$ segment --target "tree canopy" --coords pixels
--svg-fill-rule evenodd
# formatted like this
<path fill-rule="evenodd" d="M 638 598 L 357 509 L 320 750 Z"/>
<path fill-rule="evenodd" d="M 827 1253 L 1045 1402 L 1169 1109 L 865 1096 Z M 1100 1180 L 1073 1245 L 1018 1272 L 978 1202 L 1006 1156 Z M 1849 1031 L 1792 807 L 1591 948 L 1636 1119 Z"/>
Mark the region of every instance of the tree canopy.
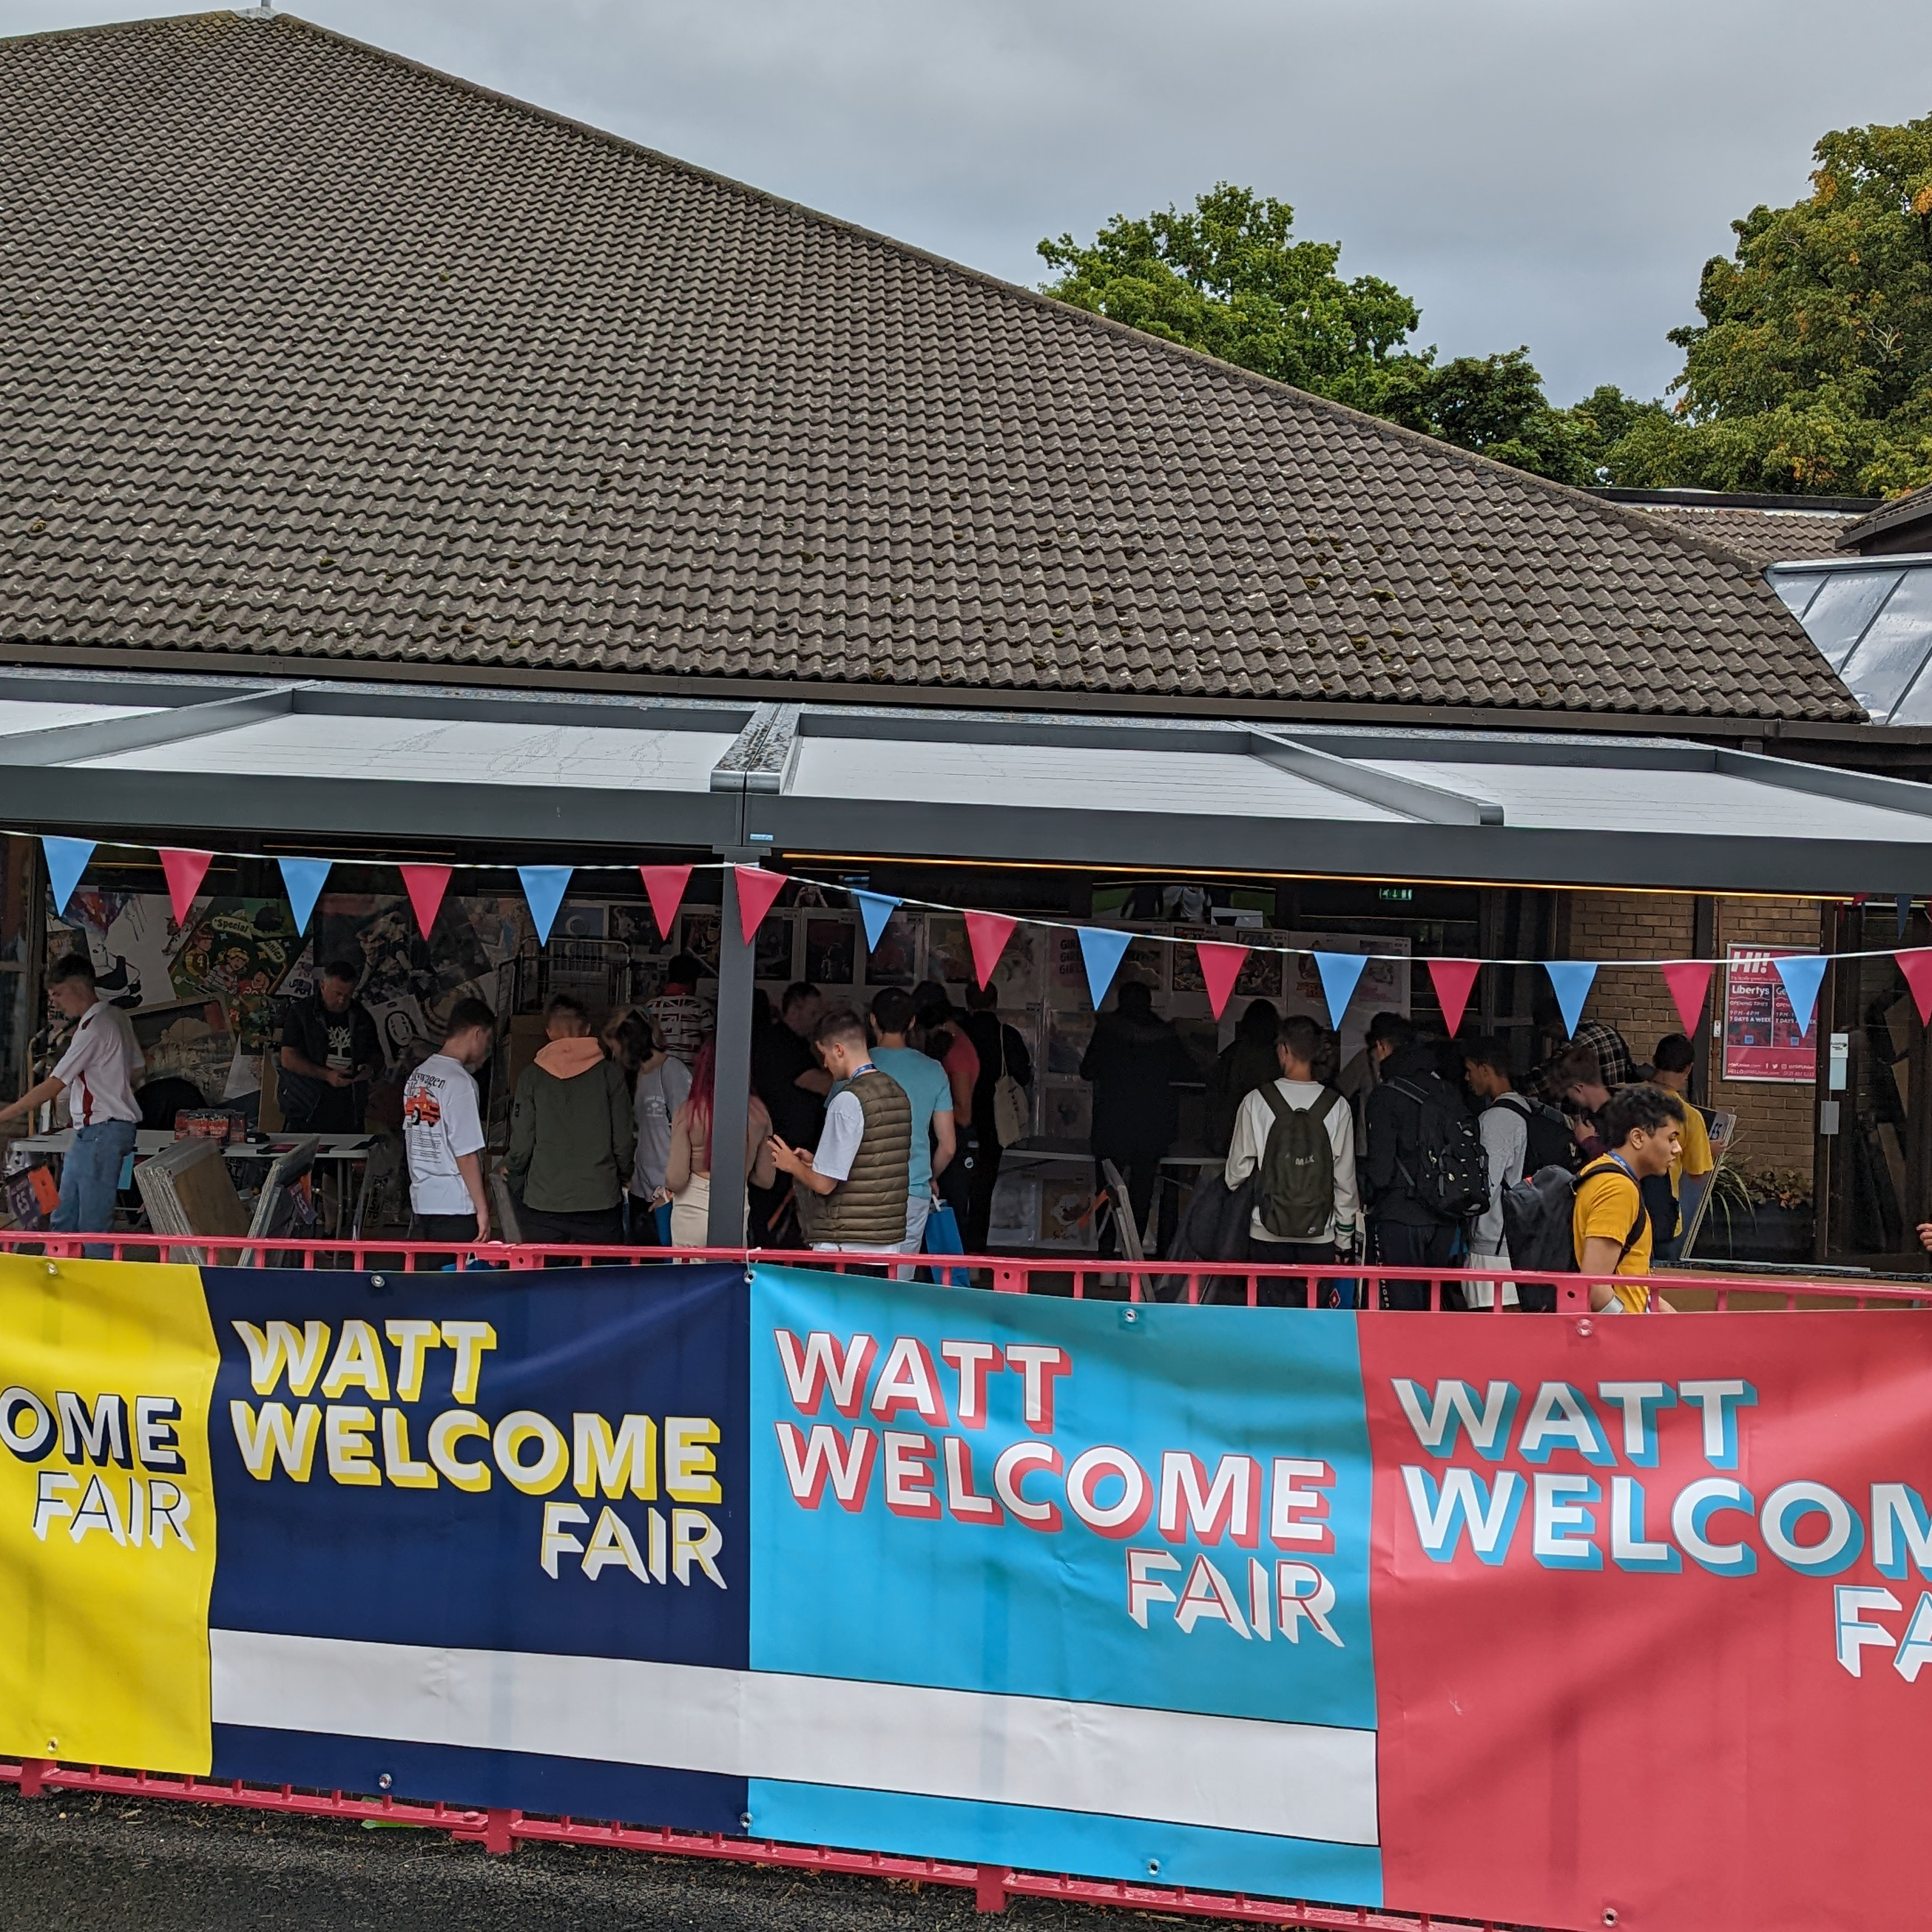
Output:
<path fill-rule="evenodd" d="M 1067 235 L 1039 244 L 1039 252 L 1058 276 L 1043 287 L 1060 299 L 1540 474 L 1581 484 L 1598 480 L 1607 448 L 1646 408 L 1606 388 L 1574 411 L 1552 409 L 1526 348 L 1439 362 L 1436 348 L 1411 346 L 1420 319 L 1418 306 L 1388 280 L 1368 275 L 1345 280 L 1338 272 L 1340 244 L 1294 239 L 1292 206 L 1224 182 L 1197 198 L 1191 212 L 1170 208 L 1136 220 L 1118 214 L 1085 245 Z"/>
<path fill-rule="evenodd" d="M 1611 449 L 1607 466 L 1615 482 L 1641 486 L 1686 485 L 1730 490 L 1894 494 L 1932 482 L 1932 116 L 1893 127 L 1876 125 L 1827 134 L 1815 148 L 1811 194 L 1787 208 L 1760 206 L 1734 224 L 1734 254 L 1706 263 L 1696 303 L 1703 320 L 1670 333 L 1685 354 L 1676 410 L 1637 422 Z"/>
<path fill-rule="evenodd" d="M 1087 244 L 1066 234 L 1038 246 L 1056 276 L 1042 287 L 1059 298 L 1534 472 L 1570 483 L 1782 492 L 1894 494 L 1932 482 L 1932 118 L 1829 133 L 1816 145 L 1811 194 L 1790 208 L 1759 207 L 1734 224 L 1736 250 L 1706 263 L 1696 301 L 1702 322 L 1670 332 L 1686 358 L 1669 403 L 1632 399 L 1608 384 L 1567 410 L 1552 406 L 1526 347 L 1444 361 L 1412 340 L 1421 322 L 1417 304 L 1385 279 L 1340 274 L 1340 244 L 1295 239 L 1291 205 L 1222 182 L 1187 210 L 1114 218 Z"/>

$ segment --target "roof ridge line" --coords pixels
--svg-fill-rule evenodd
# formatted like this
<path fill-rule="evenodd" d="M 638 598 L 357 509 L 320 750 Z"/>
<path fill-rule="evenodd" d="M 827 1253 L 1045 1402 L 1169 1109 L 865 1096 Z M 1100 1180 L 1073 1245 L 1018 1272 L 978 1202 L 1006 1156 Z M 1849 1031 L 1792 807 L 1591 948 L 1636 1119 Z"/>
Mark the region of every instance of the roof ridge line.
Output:
<path fill-rule="evenodd" d="M 334 29 L 292 11 L 257 23 L 280 30 L 285 24 L 529 117 L 638 155 L 679 172 L 794 214 L 1028 303 L 1235 378 L 1265 395 L 1297 402 L 1456 464 L 1496 473 L 1514 484 L 1580 507 L 1652 542 L 1660 538 L 1739 569 L 1746 577 L 1762 580 L 1752 562 L 1720 544 L 1668 528 L 1594 496 L 1588 490 L 1558 482 L 1252 370 L 977 268 L 944 255 L 684 159 L 613 131 Z M 239 16 L 235 8 L 227 8 L 10 37 L 15 40 L 51 38 Z"/>

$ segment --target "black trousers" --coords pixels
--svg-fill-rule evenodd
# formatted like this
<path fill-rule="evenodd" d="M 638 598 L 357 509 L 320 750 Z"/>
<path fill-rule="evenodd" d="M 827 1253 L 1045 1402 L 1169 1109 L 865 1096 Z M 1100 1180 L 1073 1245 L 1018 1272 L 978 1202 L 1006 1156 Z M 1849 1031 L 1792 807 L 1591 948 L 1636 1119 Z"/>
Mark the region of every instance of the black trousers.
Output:
<path fill-rule="evenodd" d="M 1250 1263 L 1318 1267 L 1330 1265 L 1336 1261 L 1336 1251 L 1331 1244 L 1264 1241 L 1249 1234 L 1246 1257 Z M 1273 1307 L 1306 1307 L 1310 1305 L 1307 1284 L 1263 1276 L 1257 1282 L 1256 1306 Z M 1334 1306 L 1334 1286 L 1331 1283 L 1316 1285 L 1323 1292 L 1318 1305 Z"/>
<path fill-rule="evenodd" d="M 478 1232 L 477 1220 L 474 1212 L 464 1214 L 446 1214 L 419 1215 L 416 1217 L 416 1239 L 430 1243 L 465 1245 L 475 1242 Z"/>
<path fill-rule="evenodd" d="M 1438 1222 L 1422 1226 L 1378 1217 L 1372 1223 L 1376 1259 L 1388 1267 L 1444 1266 L 1454 1260 L 1456 1230 L 1454 1223 Z M 1431 1305 L 1431 1284 L 1426 1281 L 1401 1281 L 1382 1284 L 1380 1304 L 1385 1309 L 1427 1310 Z M 1445 1286 L 1442 1301 L 1444 1307 L 1462 1306 L 1460 1288 Z"/>
<path fill-rule="evenodd" d="M 962 1231 L 966 1252 L 972 1255 L 987 1252 L 993 1197 L 1004 1153 L 995 1132 L 988 1126 L 976 1130 L 978 1142 L 974 1164 L 968 1179 L 967 1219 Z"/>
<path fill-rule="evenodd" d="M 968 1231 L 981 1154 L 977 1137 L 970 1124 L 961 1125 L 956 1114 L 956 1140 L 955 1156 L 935 1178 L 934 1186 L 940 1202 L 952 1208 L 967 1252 L 976 1252 Z"/>
<path fill-rule="evenodd" d="M 524 1240 L 528 1244 L 549 1245 L 622 1245 L 625 1240 L 623 1208 L 619 1203 L 602 1210 L 556 1213 L 544 1212 L 519 1204 L 518 1220 Z M 577 1264 L 563 1257 L 550 1257 L 544 1265 L 567 1266 Z"/>

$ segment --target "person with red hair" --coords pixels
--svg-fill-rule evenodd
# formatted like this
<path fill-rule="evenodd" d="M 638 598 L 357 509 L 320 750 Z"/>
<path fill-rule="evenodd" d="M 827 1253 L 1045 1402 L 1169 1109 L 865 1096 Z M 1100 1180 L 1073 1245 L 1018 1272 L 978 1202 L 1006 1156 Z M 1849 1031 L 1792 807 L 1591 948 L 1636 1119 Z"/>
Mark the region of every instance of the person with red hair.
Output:
<path fill-rule="evenodd" d="M 670 1238 L 674 1247 L 700 1247 L 708 1245 L 710 1199 L 710 1148 L 716 1078 L 716 1038 L 714 1034 L 706 1035 L 692 1063 L 689 1094 L 674 1117 L 664 1182 L 671 1195 Z M 752 1186 L 770 1188 L 776 1172 L 769 1143 L 772 1132 L 772 1117 L 755 1092 L 748 1096 L 746 1154 L 747 1179 Z M 745 1222 L 746 1207 L 742 1201 L 738 1209 L 741 1232 Z"/>

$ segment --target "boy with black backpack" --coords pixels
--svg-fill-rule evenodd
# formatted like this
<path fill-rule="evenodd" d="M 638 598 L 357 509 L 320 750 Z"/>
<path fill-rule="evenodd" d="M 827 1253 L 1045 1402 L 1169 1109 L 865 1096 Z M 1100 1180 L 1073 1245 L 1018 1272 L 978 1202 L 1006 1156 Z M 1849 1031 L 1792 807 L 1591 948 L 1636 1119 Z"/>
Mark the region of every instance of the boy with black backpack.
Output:
<path fill-rule="evenodd" d="M 1321 1030 L 1306 1016 L 1294 1016 L 1282 1022 L 1276 1051 L 1281 1077 L 1248 1094 L 1238 1112 L 1224 1177 L 1231 1191 L 1258 1171 L 1259 1184 L 1249 1228 L 1249 1261 L 1320 1267 L 1336 1262 L 1339 1249 L 1352 1249 L 1355 1237 L 1357 1204 L 1352 1114 L 1339 1094 L 1314 1078 L 1313 1066 L 1322 1044 Z M 1306 1286 L 1264 1277 L 1258 1285 L 1257 1299 L 1264 1306 L 1308 1306 Z"/>
<path fill-rule="evenodd" d="M 1369 1222 L 1376 1259 L 1388 1267 L 1448 1266 L 1454 1261 L 1460 1232 L 1488 1204 L 1486 1163 L 1474 1124 L 1460 1092 L 1442 1080 L 1436 1047 L 1415 1037 L 1413 1028 L 1405 1022 L 1382 1064 L 1380 1082 L 1366 1101 L 1366 1192 Z M 1386 1308 L 1427 1309 L 1431 1287 L 1426 1280 L 1384 1282 L 1381 1300 Z"/>
<path fill-rule="evenodd" d="M 1515 1090 L 1508 1046 L 1498 1038 L 1487 1036 L 1462 1048 L 1468 1088 L 1484 1105 L 1477 1124 L 1488 1166 L 1489 1204 L 1469 1234 L 1469 1268 L 1508 1267 L 1510 1258 L 1504 1226 L 1502 1192 L 1548 1166 L 1574 1168 L 1576 1157 L 1567 1119 L 1559 1111 Z M 1546 1288 L 1528 1288 L 1520 1298 L 1516 1283 L 1504 1282 L 1504 1304 L 1554 1309 L 1553 1292 Z M 1490 1306 L 1493 1291 L 1489 1282 L 1466 1283 L 1464 1294 L 1472 1306 Z"/>

